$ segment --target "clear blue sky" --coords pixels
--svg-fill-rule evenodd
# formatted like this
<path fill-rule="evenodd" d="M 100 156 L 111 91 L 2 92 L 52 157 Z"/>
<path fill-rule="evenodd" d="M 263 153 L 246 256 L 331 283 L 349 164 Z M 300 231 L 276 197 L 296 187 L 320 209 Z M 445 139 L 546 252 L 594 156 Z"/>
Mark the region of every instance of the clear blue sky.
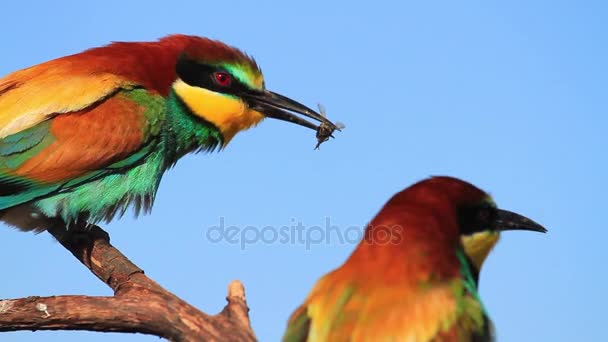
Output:
<path fill-rule="evenodd" d="M 131 215 L 105 226 L 120 249 L 162 285 L 204 311 L 216 313 L 224 306 L 227 283 L 238 277 L 246 286 L 254 329 L 261 341 L 277 341 L 282 334 L 288 316 L 300 303 L 318 277 L 340 264 L 354 248 L 353 243 L 333 241 L 312 245 L 257 242 L 242 249 L 238 244 L 214 243 L 206 239 L 206 230 L 224 218 L 227 225 L 260 227 L 290 225 L 301 220 L 305 226 L 323 225 L 327 216 L 342 230 L 366 224 L 390 195 L 429 175 L 448 174 L 466 179 L 491 192 L 499 206 L 526 214 L 549 228 L 549 235 L 509 231 L 490 257 L 481 275 L 481 294 L 502 341 L 606 341 L 606 267 L 608 164 L 606 159 L 608 122 L 608 23 L 608 9 L 605 1 L 431 1 L 414 3 L 375 1 L 363 4 L 310 1 L 290 5 L 267 2 L 173 1 L 139 4 L 128 2 L 40 1 L 3 2 L 1 74 L 115 40 L 151 40 L 170 33 L 184 33 L 215 37 L 252 53 L 264 70 L 267 87 L 312 106 L 322 101 L 330 117 L 346 122 L 347 130 L 314 152 L 314 131 L 272 120 L 237 136 L 226 150 L 218 154 L 190 156 L 182 160 L 163 180 L 152 215 L 133 220 Z M 2 227 L 0 231 L 2 270 L 0 298 L 69 294 L 110 295 L 110 291 L 46 234 L 32 235 Z M 147 336 L 68 332 L 23 332 L 0 335 L 2 341 L 155 341 Z"/>

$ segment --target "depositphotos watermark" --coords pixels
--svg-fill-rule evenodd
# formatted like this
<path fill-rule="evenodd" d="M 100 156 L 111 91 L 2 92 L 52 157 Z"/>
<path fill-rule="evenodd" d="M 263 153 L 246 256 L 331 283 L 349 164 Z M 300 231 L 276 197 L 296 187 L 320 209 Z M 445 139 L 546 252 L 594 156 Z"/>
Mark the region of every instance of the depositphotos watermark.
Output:
<path fill-rule="evenodd" d="M 219 217 L 219 224 L 208 227 L 205 232 L 206 239 L 212 243 L 226 243 L 239 246 L 242 251 L 249 246 L 257 244 L 287 244 L 304 246 L 306 250 L 310 250 L 312 245 L 328 244 L 358 244 L 364 237 L 366 227 L 355 226 L 341 227 L 331 224 L 331 219 L 326 216 L 324 225 L 305 225 L 300 221 L 293 219 L 291 225 L 276 226 L 272 225 L 262 226 L 248 226 L 227 225 L 224 217 Z M 370 243 L 381 245 L 388 244 L 398 244 L 402 239 L 402 227 L 397 225 L 391 226 L 378 225 L 371 228 L 369 233 L 365 235 L 365 239 Z"/>

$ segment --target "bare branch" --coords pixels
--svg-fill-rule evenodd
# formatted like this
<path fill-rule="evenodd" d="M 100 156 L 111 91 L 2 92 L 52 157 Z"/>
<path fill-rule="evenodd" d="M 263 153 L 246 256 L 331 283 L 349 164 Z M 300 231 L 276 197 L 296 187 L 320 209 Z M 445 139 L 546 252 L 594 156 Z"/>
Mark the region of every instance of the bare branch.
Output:
<path fill-rule="evenodd" d="M 67 231 L 63 226 L 48 231 L 95 275 L 113 289 L 114 297 L 70 296 L 32 297 L 18 299 L 0 300 L 0 331 L 37 330 L 85 330 L 105 332 L 136 332 L 154 335 L 174 341 L 256 341 L 255 335 L 250 324 L 243 285 L 238 281 L 233 281 L 228 287 L 227 306 L 218 314 L 213 316 L 205 314 L 166 290 L 145 275 L 143 271 L 110 244 L 108 234 L 99 227 L 94 226 L 87 230 Z"/>

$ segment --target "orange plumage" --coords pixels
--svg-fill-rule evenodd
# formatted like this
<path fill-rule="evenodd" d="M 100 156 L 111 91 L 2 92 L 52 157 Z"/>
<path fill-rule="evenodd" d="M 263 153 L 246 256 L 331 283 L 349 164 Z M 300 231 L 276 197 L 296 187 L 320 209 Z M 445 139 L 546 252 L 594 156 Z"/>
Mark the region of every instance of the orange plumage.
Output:
<path fill-rule="evenodd" d="M 117 213 L 122 214 L 132 203 L 137 209 L 151 207 L 163 173 L 185 154 L 195 151 L 209 151 L 224 147 L 240 131 L 253 127 L 267 115 L 313 128 L 313 124 L 295 116 L 292 111 L 328 123 L 326 118 L 291 99 L 266 90 L 261 72 L 254 60 L 239 50 L 218 41 L 193 36 L 172 35 L 153 42 L 119 42 L 53 60 L 9 74 L 0 80 L 0 218 L 25 230 L 41 230 L 58 219 L 67 225 L 93 223 L 102 219 L 109 220 Z"/>
<path fill-rule="evenodd" d="M 446 342 L 467 341 L 488 341 L 492 339 L 491 326 L 477 292 L 477 275 L 479 271 L 469 258 L 469 246 L 463 243 L 463 237 L 473 234 L 496 234 L 499 229 L 516 229 L 517 224 L 523 224 L 523 229 L 545 231 L 542 227 L 513 213 L 497 209 L 488 195 L 469 183 L 450 177 L 434 177 L 418 183 L 393 196 L 366 228 L 364 238 L 343 265 L 320 279 L 309 294 L 304 303 L 290 318 L 284 341 L 334 342 L 345 341 L 442 341 Z M 497 239 L 489 239 L 492 246 Z M 513 221 L 500 221 L 510 217 Z"/>
<path fill-rule="evenodd" d="M 30 127 L 57 114 L 78 111 L 106 98 L 121 89 L 141 87 L 159 95 L 167 96 L 176 77 L 175 67 L 178 57 L 183 54 L 212 63 L 221 62 L 238 63 L 258 68 L 244 53 L 213 40 L 199 37 L 182 35 L 171 35 L 156 42 L 144 43 L 116 43 L 60 58 L 12 73 L 0 80 L 0 138 Z"/>
<path fill-rule="evenodd" d="M 121 95 L 117 95 L 91 108 L 59 116 L 51 122 L 50 133 L 56 138 L 52 143 L 14 170 L 13 174 L 22 177 L 46 183 L 51 183 L 79 177 L 89 172 L 121 160 L 138 151 L 147 140 L 142 129 L 144 125 L 144 107 Z"/>

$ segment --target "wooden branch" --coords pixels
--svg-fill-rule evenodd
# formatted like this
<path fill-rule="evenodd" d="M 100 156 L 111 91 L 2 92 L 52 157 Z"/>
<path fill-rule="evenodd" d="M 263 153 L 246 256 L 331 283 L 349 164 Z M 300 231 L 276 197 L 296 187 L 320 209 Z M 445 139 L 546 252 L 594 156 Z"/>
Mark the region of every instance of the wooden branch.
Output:
<path fill-rule="evenodd" d="M 0 331 L 37 330 L 85 330 L 105 332 L 136 332 L 154 335 L 174 341 L 255 341 L 256 337 L 250 325 L 243 285 L 238 281 L 233 281 L 228 288 L 227 305 L 217 316 L 205 314 L 166 290 L 145 275 L 143 271 L 110 244 L 108 234 L 96 225 L 86 230 L 67 231 L 64 226 L 48 230 L 56 239 L 93 273 L 114 291 L 114 297 L 68 296 L 32 297 L 17 299 L 0 300 Z"/>

